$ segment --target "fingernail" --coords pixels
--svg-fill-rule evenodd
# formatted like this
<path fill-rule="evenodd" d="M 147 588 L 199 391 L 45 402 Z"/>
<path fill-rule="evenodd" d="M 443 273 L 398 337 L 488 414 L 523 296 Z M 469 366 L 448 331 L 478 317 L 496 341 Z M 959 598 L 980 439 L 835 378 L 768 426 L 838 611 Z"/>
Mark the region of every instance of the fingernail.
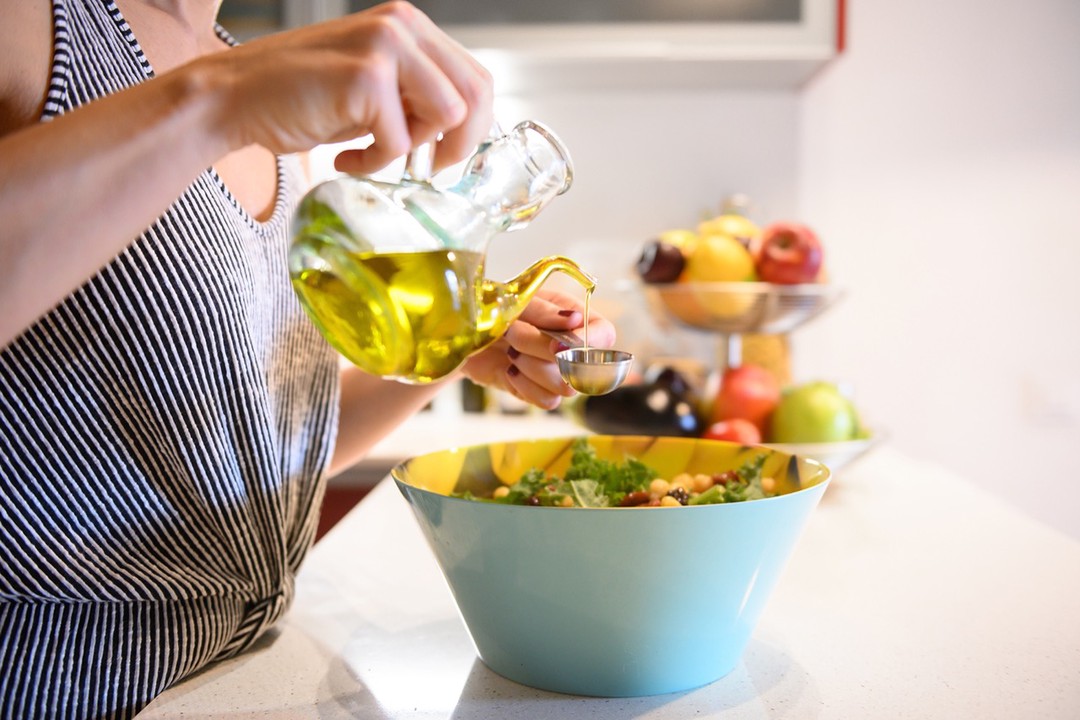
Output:
<path fill-rule="evenodd" d="M 507 370 L 507 374 L 511 377 L 517 377 L 520 373 L 519 369 L 516 365 L 510 364 Z"/>
<path fill-rule="evenodd" d="M 556 352 L 562 352 L 570 349 L 570 346 L 561 342 L 556 345 Z"/>
<path fill-rule="evenodd" d="M 511 347 L 507 350 L 507 354 L 510 359 L 516 359 L 522 355 L 520 351 L 513 347 Z"/>
<path fill-rule="evenodd" d="M 570 317 L 577 311 L 573 310 L 560 310 L 559 312 L 558 310 L 558 315 L 565 317 Z"/>

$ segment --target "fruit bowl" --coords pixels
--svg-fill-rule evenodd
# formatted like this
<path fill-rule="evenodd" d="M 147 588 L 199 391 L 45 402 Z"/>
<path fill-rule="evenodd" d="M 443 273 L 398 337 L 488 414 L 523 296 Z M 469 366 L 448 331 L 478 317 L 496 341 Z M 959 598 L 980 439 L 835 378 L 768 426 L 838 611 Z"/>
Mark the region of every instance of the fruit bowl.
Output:
<path fill-rule="evenodd" d="M 740 660 L 761 612 L 804 527 L 829 483 L 830 471 L 816 461 L 765 448 L 690 438 L 592 435 L 587 440 L 601 458 L 616 462 L 634 456 L 668 479 L 684 472 L 715 473 L 735 468 L 765 452 L 764 475 L 774 478 L 781 495 L 728 504 L 648 508 L 595 508 L 510 505 L 452 497 L 451 493 L 469 490 L 479 496 L 515 482 L 531 467 L 561 475 L 569 463 L 574 438 L 531 440 L 464 447 L 415 457 L 395 467 L 391 474 L 414 513 L 442 571 L 482 661 L 496 673 L 529 686 L 558 692 L 603 697 L 629 697 L 683 691 L 712 682 L 730 672 Z"/>
<path fill-rule="evenodd" d="M 764 446 L 777 451 L 815 460 L 827 467 L 834 475 L 842 468 L 852 463 L 867 453 L 880 442 L 885 436 L 879 431 L 864 438 L 835 442 L 811 443 L 765 443 Z"/>
<path fill-rule="evenodd" d="M 818 315 L 841 296 L 842 292 L 833 285 L 822 283 L 787 285 L 758 282 L 719 282 L 713 283 L 675 282 L 656 284 L 643 284 L 650 309 L 656 317 L 662 320 L 671 319 L 683 326 L 698 330 L 729 334 L 757 333 L 762 334 L 788 333 Z"/>

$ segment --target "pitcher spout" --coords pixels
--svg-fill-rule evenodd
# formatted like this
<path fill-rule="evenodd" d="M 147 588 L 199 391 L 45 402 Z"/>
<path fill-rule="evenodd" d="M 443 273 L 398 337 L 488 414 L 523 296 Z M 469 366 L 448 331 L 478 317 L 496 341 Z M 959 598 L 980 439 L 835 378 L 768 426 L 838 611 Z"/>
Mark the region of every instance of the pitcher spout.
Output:
<path fill-rule="evenodd" d="M 581 268 L 577 262 L 562 256 L 549 256 L 535 262 L 516 276 L 504 283 L 508 291 L 522 299 L 521 306 L 522 310 L 553 272 L 563 272 L 579 283 L 588 292 L 594 290 L 597 282 L 595 277 Z"/>
<path fill-rule="evenodd" d="M 579 264 L 568 258 L 560 256 L 550 256 L 536 261 L 512 279 L 502 282 L 484 280 L 479 305 L 484 316 L 478 318 L 478 328 L 488 343 L 498 339 L 521 314 L 543 284 L 555 272 L 562 272 L 578 282 L 589 294 L 595 289 L 597 282 L 595 277 L 581 268 Z"/>

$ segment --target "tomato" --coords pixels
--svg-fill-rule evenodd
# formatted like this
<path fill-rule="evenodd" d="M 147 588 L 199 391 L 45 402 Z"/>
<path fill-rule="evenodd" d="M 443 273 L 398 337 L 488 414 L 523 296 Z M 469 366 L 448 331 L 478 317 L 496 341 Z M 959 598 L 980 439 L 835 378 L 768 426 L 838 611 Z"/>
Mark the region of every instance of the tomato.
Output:
<path fill-rule="evenodd" d="M 765 368 L 750 364 L 745 364 L 740 366 L 726 369 L 723 374 L 718 392 L 715 398 L 710 419 L 713 423 L 734 418 L 747 420 L 754 424 L 763 436 L 771 415 L 781 398 L 781 389 L 775 377 Z"/>
<path fill-rule="evenodd" d="M 761 433 L 757 426 L 748 420 L 740 418 L 734 418 L 714 423 L 708 427 L 702 437 L 706 439 L 721 440 L 739 443 L 745 445 L 752 445 L 761 443 L 762 439 Z"/>

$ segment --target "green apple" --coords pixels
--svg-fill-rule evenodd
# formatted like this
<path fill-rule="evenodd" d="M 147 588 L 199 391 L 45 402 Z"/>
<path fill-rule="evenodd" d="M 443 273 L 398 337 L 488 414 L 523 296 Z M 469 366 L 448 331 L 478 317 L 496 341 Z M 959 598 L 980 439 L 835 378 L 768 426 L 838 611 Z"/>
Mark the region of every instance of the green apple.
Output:
<path fill-rule="evenodd" d="M 810 443 L 847 441 L 855 438 L 861 430 L 859 420 L 852 404 L 832 382 L 815 381 L 786 389 L 772 415 L 768 438 L 771 443 Z"/>

